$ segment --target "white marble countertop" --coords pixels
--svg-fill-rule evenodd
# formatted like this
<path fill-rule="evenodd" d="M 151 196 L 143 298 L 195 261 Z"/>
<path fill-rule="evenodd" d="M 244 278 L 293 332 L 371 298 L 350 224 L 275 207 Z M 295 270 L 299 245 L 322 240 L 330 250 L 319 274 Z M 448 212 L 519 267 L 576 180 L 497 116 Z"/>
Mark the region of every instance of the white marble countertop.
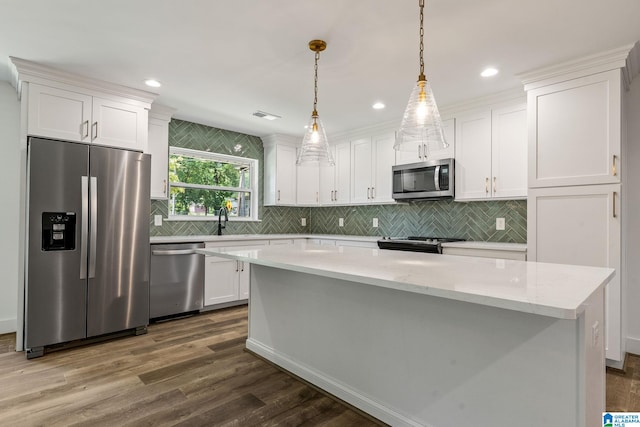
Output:
<path fill-rule="evenodd" d="M 480 249 L 489 250 L 504 251 L 527 252 L 527 244 L 513 243 L 485 242 L 477 241 L 462 241 L 460 242 L 453 242 L 441 243 L 442 247 L 458 248 L 471 249 Z"/>
<path fill-rule="evenodd" d="M 614 269 L 470 257 L 465 257 L 363 248 L 323 246 L 305 243 L 294 245 L 276 246 L 212 248 L 196 250 L 200 253 L 245 261 L 255 264 L 329 277 L 393 289 L 469 302 L 489 306 L 565 319 L 576 319 L 583 311 L 585 302 L 591 294 L 607 283 L 615 273 Z"/>
<path fill-rule="evenodd" d="M 272 240 L 295 239 L 305 239 L 309 238 L 318 239 L 341 240 L 371 242 L 375 242 L 381 238 L 377 236 L 333 235 L 301 234 L 227 234 L 222 236 L 214 235 L 169 236 L 153 236 L 149 239 L 151 244 L 172 243 L 215 242 L 253 240 Z"/>

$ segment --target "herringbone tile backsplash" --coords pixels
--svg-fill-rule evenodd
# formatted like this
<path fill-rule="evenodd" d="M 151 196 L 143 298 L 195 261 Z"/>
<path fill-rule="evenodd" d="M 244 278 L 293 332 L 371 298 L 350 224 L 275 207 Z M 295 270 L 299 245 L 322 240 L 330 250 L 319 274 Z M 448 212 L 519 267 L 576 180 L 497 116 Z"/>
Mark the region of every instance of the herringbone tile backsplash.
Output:
<path fill-rule="evenodd" d="M 259 212 L 260 222 L 228 222 L 224 234 L 277 234 L 300 233 L 383 236 L 407 236 L 414 235 L 440 237 L 455 237 L 478 241 L 526 243 L 526 201 L 496 201 L 459 203 L 451 201 L 424 201 L 395 205 L 328 207 L 264 207 L 262 192 L 259 198 Z M 263 164 L 264 152 L 261 140 L 257 137 L 175 119 L 169 125 L 169 144 L 174 146 L 254 158 L 260 160 L 259 175 L 259 188 L 263 189 Z M 208 235 L 217 233 L 217 223 L 210 221 L 164 221 L 162 226 L 153 226 L 153 215 L 161 215 L 165 219 L 168 215 L 168 201 L 151 201 L 150 232 L 152 236 L 183 235 Z M 506 219 L 506 231 L 496 231 L 495 221 L 499 216 Z M 372 228 L 372 218 L 379 218 L 379 228 Z M 307 227 L 300 226 L 300 218 L 307 218 Z M 344 227 L 338 227 L 338 218 L 344 218 Z"/>

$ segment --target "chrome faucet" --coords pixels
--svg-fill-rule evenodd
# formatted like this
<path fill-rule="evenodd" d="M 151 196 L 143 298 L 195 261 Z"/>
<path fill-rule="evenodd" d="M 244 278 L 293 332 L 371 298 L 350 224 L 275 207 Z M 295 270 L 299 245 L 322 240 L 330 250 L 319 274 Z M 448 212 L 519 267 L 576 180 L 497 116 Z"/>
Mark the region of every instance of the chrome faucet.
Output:
<path fill-rule="evenodd" d="M 228 220 L 228 212 L 226 208 L 227 207 L 220 207 L 218 214 L 218 222 L 217 235 L 222 235 L 222 229 L 226 228 L 226 223 Z M 224 217 L 225 225 L 222 225 L 222 214 L 224 211 Z"/>

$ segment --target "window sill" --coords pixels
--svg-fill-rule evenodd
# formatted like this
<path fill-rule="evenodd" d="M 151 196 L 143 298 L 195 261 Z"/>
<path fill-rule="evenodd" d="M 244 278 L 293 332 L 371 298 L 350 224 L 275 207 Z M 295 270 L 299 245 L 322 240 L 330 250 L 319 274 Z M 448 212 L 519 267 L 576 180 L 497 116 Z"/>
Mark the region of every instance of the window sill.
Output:
<path fill-rule="evenodd" d="M 171 216 L 171 215 L 166 218 L 163 218 L 163 221 L 172 221 L 187 222 L 191 221 L 200 222 L 219 222 L 217 217 L 200 217 L 178 216 Z M 230 217 L 228 221 L 231 222 L 261 222 L 261 219 L 248 218 L 244 218 Z"/>

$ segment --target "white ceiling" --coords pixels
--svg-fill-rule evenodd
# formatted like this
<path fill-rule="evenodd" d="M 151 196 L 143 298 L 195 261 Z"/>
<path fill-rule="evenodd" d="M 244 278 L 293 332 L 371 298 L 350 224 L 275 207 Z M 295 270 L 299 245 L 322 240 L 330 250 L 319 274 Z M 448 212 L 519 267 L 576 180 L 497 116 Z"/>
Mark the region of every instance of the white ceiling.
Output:
<path fill-rule="evenodd" d="M 306 46 L 311 39 L 323 38 L 329 46 L 320 56 L 318 110 L 329 135 L 393 120 L 399 121 L 418 73 L 418 0 L 266 0 L 1 0 L 0 5 L 0 80 L 9 80 L 8 56 L 14 56 L 75 73 L 149 91 L 143 82 L 147 77 L 161 80 L 163 87 L 150 90 L 159 94 L 158 102 L 178 109 L 174 117 L 259 136 L 275 133 L 301 135 L 313 107 L 313 53 Z M 640 0 L 425 0 L 425 67 L 440 107 L 521 86 L 515 75 L 543 66 L 631 44 L 640 40 Z M 268 121 L 251 116 L 256 109 L 283 116 L 279 121 Z M 484 80 L 478 74 L 487 65 L 499 67 L 500 75 Z M 383 101 L 388 107 L 381 111 L 370 108 L 375 101 Z"/>

